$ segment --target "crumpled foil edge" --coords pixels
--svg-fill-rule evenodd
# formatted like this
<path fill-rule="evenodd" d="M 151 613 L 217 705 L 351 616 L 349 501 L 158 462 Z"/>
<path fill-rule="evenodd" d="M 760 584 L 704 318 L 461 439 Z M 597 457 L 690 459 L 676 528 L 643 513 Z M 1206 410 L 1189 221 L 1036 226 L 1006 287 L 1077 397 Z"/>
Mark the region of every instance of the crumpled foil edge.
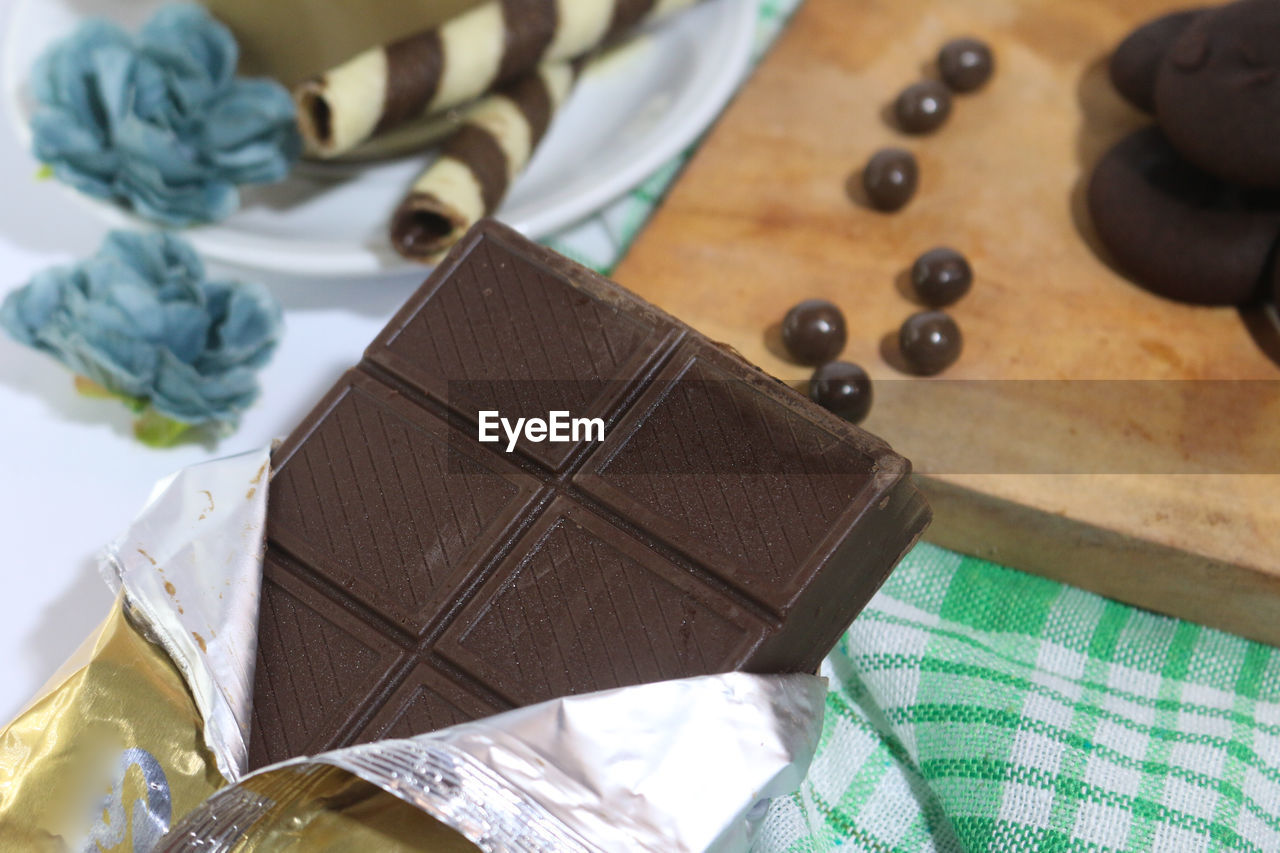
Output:
<path fill-rule="evenodd" d="M 147 636 L 167 653 L 186 680 L 204 722 L 204 737 L 222 776 L 232 783 L 240 779 L 247 764 L 270 459 L 270 447 L 185 468 L 157 483 L 148 500 L 129 528 L 103 550 L 99 569 L 113 591 L 123 591 L 127 613 Z"/>
<path fill-rule="evenodd" d="M 796 790 L 816 751 L 826 694 L 826 680 L 810 675 L 761 676 L 727 673 L 565 697 L 413 738 L 375 742 L 282 762 L 249 775 L 296 770 L 297 782 L 272 799 L 237 785 L 220 791 L 176 825 L 158 849 L 171 853 L 231 851 L 252 834 L 256 822 L 293 797 L 307 796 L 307 777 L 326 765 L 345 770 L 431 815 L 486 853 L 540 853 L 741 851 L 748 847 L 763 802 Z M 677 746 L 662 753 L 632 753 L 623 734 L 631 730 L 639 739 L 658 730 Z M 641 767 L 622 770 L 623 756 L 638 758 Z M 672 794 L 685 808 L 674 809 L 661 798 Z M 708 786 L 719 785 L 725 795 L 717 801 Z M 689 797 L 691 789 L 709 792 L 702 800 Z M 740 767 L 724 758 L 740 754 Z M 701 750 L 684 748 L 693 742 L 705 745 Z"/>

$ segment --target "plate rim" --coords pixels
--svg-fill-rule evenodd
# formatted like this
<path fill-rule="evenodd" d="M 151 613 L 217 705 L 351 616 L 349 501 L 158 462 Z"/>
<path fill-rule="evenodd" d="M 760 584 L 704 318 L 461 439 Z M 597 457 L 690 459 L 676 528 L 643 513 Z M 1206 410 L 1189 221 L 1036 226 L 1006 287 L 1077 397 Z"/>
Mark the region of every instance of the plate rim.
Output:
<path fill-rule="evenodd" d="M 751 64 L 758 13 L 756 0 L 711 0 L 706 5 L 720 4 L 712 23 L 722 30 L 723 49 L 712 61 L 712 69 L 692 107 L 677 97 L 663 114 L 669 118 L 676 107 L 685 108 L 666 133 L 653 135 L 653 144 L 641 147 L 643 153 L 588 190 L 515 220 L 505 218 L 502 208 L 494 216 L 532 239 L 539 240 L 581 220 L 629 192 L 686 149 L 715 121 L 742 83 Z M 220 223 L 177 229 L 207 260 L 246 270 L 332 280 L 359 277 L 388 278 L 430 268 L 402 258 L 388 245 L 351 242 L 336 250 L 330 241 L 298 239 L 286 241 L 231 232 Z M 1 50 L 4 56 L 0 74 L 6 113 L 22 148 L 31 154 L 32 134 L 25 100 L 26 72 L 17 67 L 19 51 L 14 49 L 26 15 L 46 0 L 18 0 L 12 6 Z M 51 183 L 110 227 L 149 230 L 166 230 L 104 200 L 91 197 L 57 180 Z"/>

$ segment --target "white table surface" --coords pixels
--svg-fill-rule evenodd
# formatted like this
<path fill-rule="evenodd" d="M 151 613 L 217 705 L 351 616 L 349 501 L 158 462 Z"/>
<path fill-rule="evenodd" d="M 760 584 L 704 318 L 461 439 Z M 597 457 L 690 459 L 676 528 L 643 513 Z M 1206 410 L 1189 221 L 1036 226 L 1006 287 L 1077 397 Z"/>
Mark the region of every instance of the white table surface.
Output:
<path fill-rule="evenodd" d="M 131 413 L 112 401 L 86 399 L 74 391 L 70 372 L 50 358 L 21 346 L 0 332 L 0 601 L 0 726 L 12 717 L 107 614 L 113 599 L 97 571 L 97 551 L 128 524 L 157 479 L 184 465 L 265 445 L 286 434 L 338 375 L 357 360 L 362 350 L 423 277 L 418 272 L 391 282 L 313 281 L 234 272 L 267 283 L 284 305 L 286 328 L 282 344 L 261 376 L 263 394 L 234 434 L 212 447 L 185 445 L 169 450 L 148 449 L 131 438 Z M 85 257 L 98 248 L 107 229 L 54 182 L 36 179 L 37 161 L 20 147 L 7 118 L 0 123 L 0 299 L 44 267 Z M 0 0 L 0 38 L 8 23 L 13 0 Z"/>

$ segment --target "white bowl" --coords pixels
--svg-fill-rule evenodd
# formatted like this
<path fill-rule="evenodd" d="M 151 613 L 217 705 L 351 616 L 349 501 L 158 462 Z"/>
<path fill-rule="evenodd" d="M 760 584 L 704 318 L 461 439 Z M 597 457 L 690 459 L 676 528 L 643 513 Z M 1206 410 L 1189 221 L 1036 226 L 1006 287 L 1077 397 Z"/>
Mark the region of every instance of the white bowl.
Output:
<path fill-rule="evenodd" d="M 756 21 L 756 0 L 707 0 L 645 34 L 589 68 L 497 214 L 500 219 L 536 240 L 584 217 L 636 185 L 695 140 L 729 100 L 749 66 Z M 393 251 L 386 235 L 389 215 L 433 154 L 424 154 L 363 165 L 301 164 L 287 180 L 274 186 L 244 188 L 242 209 L 225 221 L 183 232 L 207 258 L 241 267 L 315 277 L 360 277 L 401 274 L 412 266 Z M 14 9 L 3 51 L 0 83 L 21 140 L 30 145 L 29 123 L 34 107 L 26 82 L 33 61 L 51 42 L 68 34 L 84 17 L 101 16 L 135 29 L 162 0 L 20 0 Z M 147 227 L 147 223 L 115 205 L 72 191 L 112 226 Z"/>

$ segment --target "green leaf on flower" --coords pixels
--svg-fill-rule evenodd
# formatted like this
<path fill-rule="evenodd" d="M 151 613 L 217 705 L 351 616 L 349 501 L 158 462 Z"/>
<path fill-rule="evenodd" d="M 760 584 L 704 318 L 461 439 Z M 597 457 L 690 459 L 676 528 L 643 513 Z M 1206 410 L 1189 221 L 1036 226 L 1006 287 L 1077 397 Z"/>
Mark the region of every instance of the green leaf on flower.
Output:
<path fill-rule="evenodd" d="M 77 392 L 84 396 L 96 398 L 109 398 L 117 396 L 98 383 L 82 375 L 76 375 L 74 378 L 74 386 Z"/>
<path fill-rule="evenodd" d="M 193 425 L 174 420 L 148 407 L 134 423 L 135 437 L 145 445 L 155 448 L 165 448 L 173 446 L 181 440 Z"/>
<path fill-rule="evenodd" d="M 77 392 L 88 397 L 102 399 L 117 399 L 136 414 L 140 414 L 148 407 L 148 401 L 144 398 L 133 397 L 109 390 L 100 384 L 82 375 L 75 375 L 74 380 L 74 386 Z"/>

